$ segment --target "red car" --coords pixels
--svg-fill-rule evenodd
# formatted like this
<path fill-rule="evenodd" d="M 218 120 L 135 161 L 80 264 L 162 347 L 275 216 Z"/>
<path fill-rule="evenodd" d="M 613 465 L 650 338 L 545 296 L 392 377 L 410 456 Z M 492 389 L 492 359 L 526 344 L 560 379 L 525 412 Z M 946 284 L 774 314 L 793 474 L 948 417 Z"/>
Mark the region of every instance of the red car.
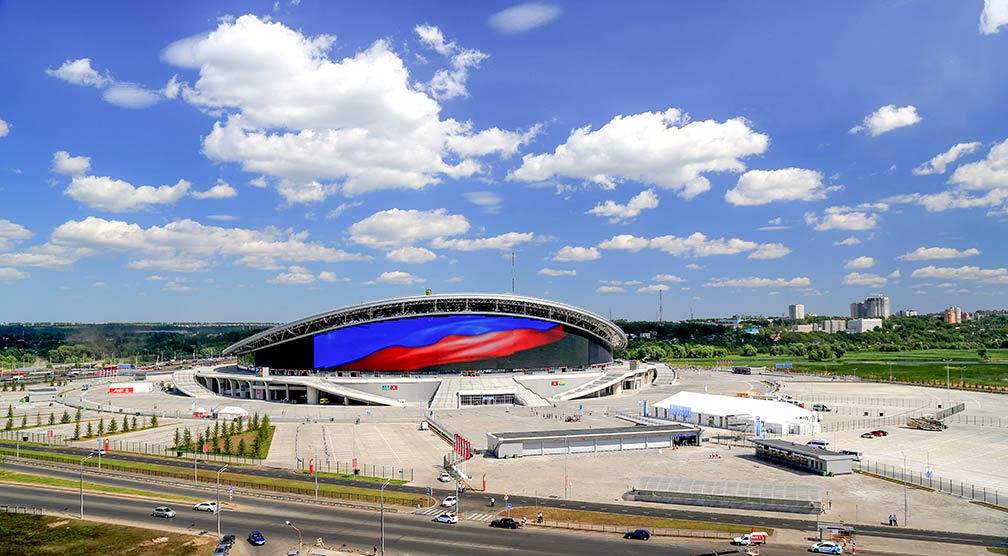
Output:
<path fill-rule="evenodd" d="M 883 430 L 875 430 L 870 432 L 874 436 L 883 437 L 881 436 L 886 436 L 888 435 L 887 431 Z"/>

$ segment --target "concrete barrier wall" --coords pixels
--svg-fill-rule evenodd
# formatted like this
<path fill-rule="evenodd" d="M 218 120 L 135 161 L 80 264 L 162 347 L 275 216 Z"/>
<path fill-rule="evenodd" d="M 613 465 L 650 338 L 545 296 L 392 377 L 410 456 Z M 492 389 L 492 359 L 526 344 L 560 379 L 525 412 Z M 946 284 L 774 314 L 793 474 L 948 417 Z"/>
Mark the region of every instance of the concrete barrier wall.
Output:
<path fill-rule="evenodd" d="M 387 380 L 363 382 L 351 381 L 344 382 L 337 380 L 330 381 L 334 384 L 338 384 L 367 393 L 396 400 L 404 400 L 408 403 L 430 403 L 441 382 L 437 380 L 407 380 L 390 378 Z"/>
<path fill-rule="evenodd" d="M 588 373 L 558 373 L 543 375 L 516 377 L 516 381 L 520 382 L 524 386 L 541 397 L 548 399 L 552 396 L 581 386 L 598 378 L 604 374 L 599 372 L 592 372 Z M 553 383 L 558 383 L 554 387 Z"/>

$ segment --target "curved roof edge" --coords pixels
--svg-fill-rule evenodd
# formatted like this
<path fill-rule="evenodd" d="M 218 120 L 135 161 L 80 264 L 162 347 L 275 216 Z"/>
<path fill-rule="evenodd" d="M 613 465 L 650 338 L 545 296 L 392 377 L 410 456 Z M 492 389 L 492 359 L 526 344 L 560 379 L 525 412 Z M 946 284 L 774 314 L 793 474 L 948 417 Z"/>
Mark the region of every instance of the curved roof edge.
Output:
<path fill-rule="evenodd" d="M 389 299 L 350 306 L 322 313 L 266 330 L 235 343 L 223 350 L 223 354 L 246 354 L 270 345 L 279 344 L 320 333 L 357 324 L 414 316 L 466 313 L 501 314 L 534 318 L 555 322 L 582 330 L 600 339 L 613 351 L 624 348 L 627 343 L 627 336 L 619 327 L 601 316 L 570 305 L 536 298 L 503 294 L 439 294 Z"/>

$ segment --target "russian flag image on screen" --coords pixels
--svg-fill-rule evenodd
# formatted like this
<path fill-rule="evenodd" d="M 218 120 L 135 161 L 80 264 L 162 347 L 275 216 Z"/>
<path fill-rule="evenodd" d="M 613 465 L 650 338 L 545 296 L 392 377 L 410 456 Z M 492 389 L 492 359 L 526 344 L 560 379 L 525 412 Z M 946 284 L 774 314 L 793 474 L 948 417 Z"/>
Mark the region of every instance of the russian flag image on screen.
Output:
<path fill-rule="evenodd" d="M 516 317 L 477 315 L 453 315 L 440 317 L 423 317 L 385 321 L 358 325 L 321 334 L 314 336 L 314 352 L 315 368 L 337 368 L 351 370 L 413 370 L 444 365 L 504 357 L 559 341 L 565 337 L 562 326 L 555 323 Z"/>

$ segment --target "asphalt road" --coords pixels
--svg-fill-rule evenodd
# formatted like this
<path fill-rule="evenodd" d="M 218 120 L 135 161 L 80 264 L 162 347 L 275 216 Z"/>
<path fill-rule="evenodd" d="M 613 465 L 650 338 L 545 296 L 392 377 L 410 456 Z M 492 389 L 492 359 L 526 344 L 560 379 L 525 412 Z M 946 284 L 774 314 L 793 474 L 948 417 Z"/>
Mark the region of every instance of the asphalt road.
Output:
<path fill-rule="evenodd" d="M 649 506 L 640 506 L 528 497 L 512 493 L 508 501 L 515 506 L 535 506 L 562 508 L 667 518 L 723 523 L 759 528 L 776 528 L 807 531 L 811 537 L 816 530 L 816 521 L 807 519 L 771 516 L 756 518 L 690 510 L 671 509 Z M 954 532 L 942 532 L 916 529 L 866 525 L 862 524 L 857 527 L 857 535 L 981 546 L 1008 547 L 1008 541 L 1003 537 Z M 235 466 L 227 472 L 241 475 L 303 480 L 306 488 L 313 488 L 307 475 L 288 470 L 269 468 Z M 192 461 L 158 458 L 129 454 L 112 453 L 106 457 L 117 460 L 164 464 L 191 470 Z M 472 507 L 472 503 L 487 505 L 491 495 L 502 505 L 503 493 L 486 493 L 470 491 L 463 495 L 462 503 Z M 31 446 L 32 450 L 71 454 L 81 457 L 87 454 L 88 450 L 66 447 L 43 447 Z M 359 481 L 319 476 L 318 483 L 362 486 Z M 385 490 L 418 494 L 426 494 L 426 488 L 395 485 L 391 485 Z M 11 442 L 0 442 L 10 448 Z M 440 493 L 435 490 L 435 497 L 450 491 Z"/>

